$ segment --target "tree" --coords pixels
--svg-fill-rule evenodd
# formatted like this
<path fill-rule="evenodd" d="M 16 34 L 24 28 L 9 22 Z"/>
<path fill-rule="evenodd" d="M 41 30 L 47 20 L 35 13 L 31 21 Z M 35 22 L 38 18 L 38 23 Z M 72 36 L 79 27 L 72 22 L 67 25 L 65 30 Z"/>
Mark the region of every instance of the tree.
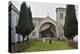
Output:
<path fill-rule="evenodd" d="M 73 5 L 67 5 L 66 14 L 64 27 L 64 36 L 65 36 L 69 39 L 73 39 L 74 36 L 78 34 L 78 22 L 76 16 L 75 10 L 75 6 Z"/>
<path fill-rule="evenodd" d="M 16 33 L 21 34 L 23 37 L 23 42 L 25 37 L 27 35 L 28 36 L 34 28 L 33 26 L 32 19 L 32 14 L 30 10 L 31 9 L 27 7 L 25 2 L 23 2 L 20 9 L 20 13 L 18 23 L 16 27 Z M 27 39 L 28 41 L 28 38 Z"/>
<path fill-rule="evenodd" d="M 32 20 L 32 15 L 31 10 L 29 5 L 28 11 L 29 19 L 29 25 L 31 26 L 26 28 L 30 30 L 27 30 L 27 42 L 29 40 L 28 36 L 29 34 L 34 28 Z"/>

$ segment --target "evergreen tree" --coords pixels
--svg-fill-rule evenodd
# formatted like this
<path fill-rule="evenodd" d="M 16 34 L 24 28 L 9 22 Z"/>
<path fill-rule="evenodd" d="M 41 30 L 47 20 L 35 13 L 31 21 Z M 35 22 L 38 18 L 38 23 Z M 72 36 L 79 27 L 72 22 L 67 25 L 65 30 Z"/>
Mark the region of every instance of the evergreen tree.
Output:
<path fill-rule="evenodd" d="M 65 36 L 69 39 L 73 39 L 74 36 L 78 34 L 78 22 L 76 16 L 75 10 L 75 6 L 73 5 L 67 5 L 66 14 L 64 27 L 64 36 Z"/>
<path fill-rule="evenodd" d="M 21 34 L 23 37 L 23 42 L 25 37 L 27 34 L 27 38 L 28 36 L 34 28 L 33 26 L 32 19 L 32 14 L 28 7 L 27 7 L 25 2 L 23 2 L 21 6 L 20 13 L 19 17 L 18 24 L 16 27 L 16 33 Z M 28 38 L 27 39 L 28 41 Z"/>
<path fill-rule="evenodd" d="M 29 26 L 31 26 L 26 28 L 30 30 L 27 30 L 27 42 L 29 40 L 28 35 L 30 34 L 28 33 L 32 33 L 30 32 L 34 29 L 32 19 L 32 14 L 30 9 L 30 5 L 28 9 L 28 10 L 29 22 Z"/>

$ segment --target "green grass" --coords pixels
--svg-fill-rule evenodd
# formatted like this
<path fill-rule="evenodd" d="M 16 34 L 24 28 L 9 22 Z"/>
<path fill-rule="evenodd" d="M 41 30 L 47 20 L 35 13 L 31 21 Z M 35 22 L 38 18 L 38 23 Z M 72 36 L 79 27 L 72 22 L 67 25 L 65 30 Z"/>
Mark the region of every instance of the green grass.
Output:
<path fill-rule="evenodd" d="M 24 50 L 28 52 L 39 51 L 43 51 L 56 50 L 62 50 L 71 49 L 73 48 L 69 47 L 68 43 L 65 41 L 52 41 L 52 44 L 49 44 L 49 41 L 42 42 L 40 41 L 32 41 L 32 43 L 31 43 L 29 48 L 28 48 Z"/>

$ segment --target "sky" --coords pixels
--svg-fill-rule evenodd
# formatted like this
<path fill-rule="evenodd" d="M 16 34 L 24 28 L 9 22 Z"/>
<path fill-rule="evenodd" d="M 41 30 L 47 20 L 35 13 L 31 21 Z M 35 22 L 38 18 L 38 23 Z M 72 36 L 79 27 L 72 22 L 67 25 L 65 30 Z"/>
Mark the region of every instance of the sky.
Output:
<path fill-rule="evenodd" d="M 26 5 L 29 6 L 30 4 L 32 15 L 32 17 L 38 17 L 42 18 L 40 17 L 44 18 L 49 15 L 49 17 L 53 19 L 54 20 L 56 20 L 56 8 L 63 7 L 61 8 L 66 8 L 66 4 L 58 4 L 50 3 L 38 2 L 30 2 L 26 1 Z M 16 7 L 20 12 L 20 7 L 22 3 L 22 1 L 12 1 L 12 2 Z"/>

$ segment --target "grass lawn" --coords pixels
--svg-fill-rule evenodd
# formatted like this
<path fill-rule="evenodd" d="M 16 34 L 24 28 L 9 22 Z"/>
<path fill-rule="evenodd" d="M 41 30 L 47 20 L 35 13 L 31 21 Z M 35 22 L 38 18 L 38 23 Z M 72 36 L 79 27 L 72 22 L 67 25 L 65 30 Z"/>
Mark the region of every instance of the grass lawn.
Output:
<path fill-rule="evenodd" d="M 62 50 L 71 49 L 73 48 L 69 47 L 68 43 L 65 41 L 52 41 L 52 44 L 49 44 L 49 41 L 42 42 L 40 41 L 32 41 L 32 43 L 31 43 L 29 48 L 25 49 L 26 53 L 27 52 L 39 51 L 43 51 L 56 50 Z"/>

